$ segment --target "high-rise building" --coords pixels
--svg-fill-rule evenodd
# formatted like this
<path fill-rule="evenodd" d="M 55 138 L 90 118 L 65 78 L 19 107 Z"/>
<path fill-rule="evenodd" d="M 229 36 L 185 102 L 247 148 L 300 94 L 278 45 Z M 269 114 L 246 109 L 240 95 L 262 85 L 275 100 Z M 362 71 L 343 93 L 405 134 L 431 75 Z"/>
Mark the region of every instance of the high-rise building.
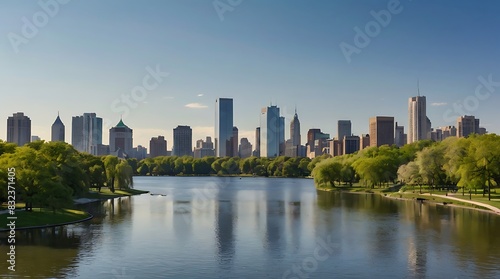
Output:
<path fill-rule="evenodd" d="M 152 137 L 150 141 L 150 145 L 149 150 L 150 152 L 149 157 L 152 158 L 160 156 L 167 156 L 167 142 L 164 137 L 165 136 L 159 136 L 157 137 Z"/>
<path fill-rule="evenodd" d="M 207 136 L 205 142 L 201 139 L 196 142 L 196 146 L 194 150 L 194 158 L 201 158 L 209 156 L 215 156 L 214 144 L 213 143 L 211 139 L 211 137 Z"/>
<path fill-rule="evenodd" d="M 350 120 L 340 120 L 338 121 L 337 130 L 338 140 L 343 141 L 343 138 L 352 135 L 351 131 L 352 127 L 352 124 Z"/>
<path fill-rule="evenodd" d="M 215 123 L 215 148 L 216 156 L 219 157 L 234 156 L 233 142 L 232 138 L 233 132 L 233 99 L 229 98 L 220 98 L 216 100 Z"/>
<path fill-rule="evenodd" d="M 343 137 L 343 155 L 350 154 L 352 154 L 360 150 L 360 137 L 358 136 L 350 135 L 352 136 L 347 136 Z"/>
<path fill-rule="evenodd" d="M 394 126 L 394 117 L 378 116 L 370 118 L 370 146 L 372 146 L 393 145 L 395 137 L 394 136 L 395 129 Z"/>
<path fill-rule="evenodd" d="M 328 148 L 330 153 L 334 155 L 334 149 L 328 141 L 331 135 L 321 132 L 321 129 L 314 128 L 308 130 L 307 137 L 306 153 L 307 157 L 312 158 L 320 155 L 325 153 L 323 149 Z"/>
<path fill-rule="evenodd" d="M 241 138 L 240 144 L 239 147 L 239 157 L 242 158 L 246 158 L 252 156 L 252 145 L 248 140 L 247 138 Z"/>
<path fill-rule="evenodd" d="M 97 117 L 95 113 L 85 113 L 81 116 L 74 116 L 72 119 L 72 144 L 76 150 L 82 152 L 86 152 L 92 154 L 92 146 L 96 147 L 97 145 L 102 144 L 102 118 Z M 98 150 L 95 147 L 94 150 Z"/>
<path fill-rule="evenodd" d="M 276 157 L 284 154 L 284 118 L 280 116 L 280 109 L 276 106 L 271 106 L 263 108 L 260 115 L 260 157 Z"/>
<path fill-rule="evenodd" d="M 360 141 L 360 150 L 362 150 L 368 147 L 370 147 L 370 135 L 368 134 L 363 134 L 362 136 L 361 134 Z"/>
<path fill-rule="evenodd" d="M 58 115 L 56 119 L 51 128 L 51 141 L 60 141 L 64 142 L 65 140 L 65 126 L 61 120 L 58 113 Z"/>
<path fill-rule="evenodd" d="M 428 119 L 426 113 L 426 96 L 409 97 L 408 113 L 409 111 L 408 141 L 407 139 L 408 144 L 421 140 L 428 139 L 430 131 L 430 127 L 428 127 Z"/>
<path fill-rule="evenodd" d="M 109 139 L 110 151 L 111 153 L 115 152 L 119 149 L 129 156 L 132 156 L 133 150 L 133 130 L 123 123 L 121 118 L 119 122 L 115 127 L 112 127 L 109 131 Z"/>
<path fill-rule="evenodd" d="M 23 112 L 13 113 L 13 116 L 7 118 L 7 142 L 14 143 L 18 145 L 18 146 L 22 146 L 31 141 L 31 121 L 29 117 L 25 116 Z"/>
<path fill-rule="evenodd" d="M 147 148 L 142 146 L 143 145 L 138 145 L 137 147 L 133 148 L 131 152 L 130 157 L 135 158 L 138 160 L 141 160 L 146 158 L 147 156 Z"/>
<path fill-rule="evenodd" d="M 255 149 L 253 155 L 256 157 L 260 157 L 260 127 L 257 127 L 255 133 Z"/>
<path fill-rule="evenodd" d="M 299 122 L 297 111 L 295 110 L 294 118 L 293 119 L 290 123 L 290 132 L 291 146 L 300 146 L 301 144 L 300 124 L 300 120 Z"/>
<path fill-rule="evenodd" d="M 192 156 L 192 130 L 190 126 L 177 126 L 179 127 L 173 129 L 173 155 L 176 156 Z"/>
<path fill-rule="evenodd" d="M 232 155 L 233 157 L 238 156 L 238 128 L 235 126 L 233 126 L 232 131 Z"/>
<path fill-rule="evenodd" d="M 395 124 L 395 138 L 394 143 L 395 141 L 396 146 L 401 147 L 405 145 L 405 137 L 404 126 L 399 126 L 397 121 Z"/>
<path fill-rule="evenodd" d="M 465 116 L 458 117 L 457 122 L 457 136 L 460 137 L 468 137 L 471 133 L 479 134 L 480 124 L 480 120 L 475 118 L 474 116 L 469 116 L 465 115 Z"/>

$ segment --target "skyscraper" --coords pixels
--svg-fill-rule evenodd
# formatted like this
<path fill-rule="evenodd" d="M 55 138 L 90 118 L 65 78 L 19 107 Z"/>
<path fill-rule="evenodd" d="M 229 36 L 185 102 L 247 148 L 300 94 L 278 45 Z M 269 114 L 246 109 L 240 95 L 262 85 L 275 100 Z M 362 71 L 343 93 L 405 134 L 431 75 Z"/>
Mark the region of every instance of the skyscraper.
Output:
<path fill-rule="evenodd" d="M 260 156 L 260 127 L 257 127 L 255 131 L 255 149 L 253 155 L 253 156 L 258 157 Z"/>
<path fill-rule="evenodd" d="M 7 142 L 15 143 L 19 146 L 22 146 L 27 143 L 31 142 L 31 121 L 29 117 L 25 116 L 23 112 L 13 113 L 13 116 L 7 118 Z"/>
<path fill-rule="evenodd" d="M 179 127 L 173 129 L 173 155 L 176 156 L 192 156 L 192 130 L 190 126 L 177 126 Z"/>
<path fill-rule="evenodd" d="M 51 141 L 60 141 L 64 142 L 65 140 L 65 126 L 61 120 L 58 113 L 58 115 L 55 121 L 52 126 L 51 131 Z"/>
<path fill-rule="evenodd" d="M 290 137 L 292 146 L 297 146 L 301 145 L 300 123 L 300 120 L 299 122 L 297 111 L 295 110 L 294 118 L 293 119 L 290 123 Z"/>
<path fill-rule="evenodd" d="M 343 142 L 343 138 L 352 135 L 351 131 L 352 125 L 350 120 L 339 120 L 338 123 L 337 132 L 338 130 L 337 136 L 338 134 L 338 139 Z"/>
<path fill-rule="evenodd" d="M 394 134 L 395 130 L 394 125 L 394 117 L 377 116 L 370 118 L 370 145 L 371 147 L 375 146 L 390 145 L 394 144 L 394 138 L 395 140 Z"/>
<path fill-rule="evenodd" d="M 164 137 L 165 136 L 159 136 L 157 137 L 152 137 L 150 141 L 150 149 L 149 147 L 150 153 L 150 158 L 152 158 L 160 156 L 167 156 L 167 142 Z"/>
<path fill-rule="evenodd" d="M 233 157 L 238 156 L 238 136 L 238 128 L 235 126 L 233 126 L 232 131 L 232 155 Z"/>
<path fill-rule="evenodd" d="M 127 154 L 127 155 L 132 156 L 133 150 L 133 130 L 123 123 L 121 118 L 119 122 L 115 127 L 112 127 L 109 131 L 109 139 L 110 151 L 111 153 L 115 152 L 119 149 Z"/>
<path fill-rule="evenodd" d="M 405 139 L 404 126 L 398 126 L 398 124 L 396 121 L 395 126 L 395 144 L 399 147 L 401 147 L 405 145 Z"/>
<path fill-rule="evenodd" d="M 260 119 L 260 157 L 276 157 L 284 154 L 284 117 L 280 117 L 280 111 L 278 107 L 270 105 L 270 107 L 266 107 L 261 110 Z"/>
<path fill-rule="evenodd" d="M 72 144 L 78 151 L 83 152 L 91 153 L 94 148 L 96 151 L 96 146 L 102 144 L 102 118 L 97 117 L 95 113 L 84 113 L 83 116 L 76 116 L 72 118 Z"/>
<path fill-rule="evenodd" d="M 409 100 L 408 110 L 409 112 L 408 140 L 408 144 L 421 140 L 428 139 L 430 131 L 430 127 L 427 127 L 429 121 L 426 115 L 426 96 L 418 96 L 416 97 L 411 97 Z"/>
<path fill-rule="evenodd" d="M 233 142 L 232 138 L 233 132 L 233 99 L 229 98 L 220 98 L 216 100 L 215 123 L 215 149 L 217 157 L 234 156 L 233 151 Z"/>
<path fill-rule="evenodd" d="M 465 115 L 465 116 L 458 117 L 457 122 L 457 136 L 460 137 L 468 137 L 471 133 L 479 134 L 480 124 L 480 120 L 475 118 L 474 116 L 469 116 Z"/>

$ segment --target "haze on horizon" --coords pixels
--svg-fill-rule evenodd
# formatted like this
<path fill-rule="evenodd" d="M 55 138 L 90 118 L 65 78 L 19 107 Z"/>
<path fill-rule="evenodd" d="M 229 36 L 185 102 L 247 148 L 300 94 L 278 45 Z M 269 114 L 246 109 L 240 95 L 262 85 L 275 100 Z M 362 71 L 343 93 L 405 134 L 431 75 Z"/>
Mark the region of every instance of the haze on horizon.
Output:
<path fill-rule="evenodd" d="M 193 129 L 193 141 L 213 135 L 215 99 L 219 97 L 234 98 L 234 123 L 239 129 L 240 138 L 245 136 L 254 144 L 254 129 L 259 126 L 259 114 L 262 107 L 277 103 L 286 119 L 286 134 L 288 139 L 290 122 L 296 107 L 299 115 L 303 143 L 308 129 L 317 127 L 336 137 L 337 119 L 351 119 L 353 134 L 367 133 L 369 117 L 380 115 L 394 116 L 396 121 L 408 128 L 408 98 L 417 95 L 417 80 L 420 80 L 420 94 L 427 96 L 427 112 L 433 127 L 456 125 L 456 118 L 464 114 L 476 116 L 490 133 L 500 133 L 497 109 L 499 103 L 500 75 L 497 59 L 500 55 L 499 38 L 495 35 L 500 19 L 497 15 L 500 3 L 493 1 L 482 1 L 481 5 L 467 1 L 310 1 L 288 0 L 267 1 L 187 0 L 169 1 L 153 0 L 145 2 L 56 0 L 24 1 L 7 0 L 0 3 L 0 34 L 4 37 L 0 42 L 0 138 L 6 140 L 6 119 L 16 112 L 24 112 L 32 120 L 32 134 L 50 140 L 50 127 L 59 113 L 66 127 L 66 141 L 71 143 L 71 117 L 92 111 L 105 120 L 103 143 L 108 143 L 108 129 L 123 117 L 123 121 L 134 130 L 134 145 L 149 147 L 149 138 L 163 134 L 172 147 L 172 129 L 179 125 L 190 125 Z M 139 100 L 123 101 L 139 86 L 147 88 Z"/>

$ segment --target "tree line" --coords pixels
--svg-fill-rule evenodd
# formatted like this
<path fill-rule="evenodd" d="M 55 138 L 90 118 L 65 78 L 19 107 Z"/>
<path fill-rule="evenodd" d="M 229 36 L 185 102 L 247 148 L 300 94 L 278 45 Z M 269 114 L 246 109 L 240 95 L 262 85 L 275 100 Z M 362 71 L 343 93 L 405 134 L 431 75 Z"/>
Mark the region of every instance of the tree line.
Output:
<path fill-rule="evenodd" d="M 358 182 L 370 187 L 381 186 L 396 183 L 402 183 L 408 185 L 428 185 L 432 187 L 461 187 L 463 191 L 481 189 L 489 193 L 491 188 L 500 184 L 500 136 L 493 134 L 485 135 L 472 135 L 467 138 L 459 138 L 451 137 L 439 142 L 434 142 L 429 139 L 406 145 L 400 148 L 393 146 L 370 147 L 353 154 L 324 159 L 317 164 L 312 173 L 317 186 L 324 187 L 335 187 L 341 184 L 351 184 Z"/>
<path fill-rule="evenodd" d="M 16 202 L 24 202 L 26 211 L 31 211 L 34 207 L 45 207 L 54 210 L 71 205 L 74 197 L 80 197 L 88 192 L 90 188 L 96 188 L 100 191 L 101 187 L 109 187 L 111 191 L 128 188 L 133 185 L 133 171 L 128 162 L 115 156 L 109 156 L 99 157 L 77 151 L 69 144 L 62 142 L 50 142 L 38 141 L 29 143 L 19 148 L 14 144 L 0 141 L 0 202 L 7 202 L 8 184 L 9 179 L 8 169 L 15 169 L 15 179 L 11 178 L 14 183 L 16 194 Z"/>

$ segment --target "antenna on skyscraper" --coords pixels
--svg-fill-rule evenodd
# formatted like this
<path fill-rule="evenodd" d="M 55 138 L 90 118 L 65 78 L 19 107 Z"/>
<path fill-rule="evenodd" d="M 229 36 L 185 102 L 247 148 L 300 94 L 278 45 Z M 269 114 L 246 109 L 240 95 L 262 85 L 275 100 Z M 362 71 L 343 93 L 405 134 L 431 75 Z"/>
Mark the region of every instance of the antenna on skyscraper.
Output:
<path fill-rule="evenodd" d="M 417 91 L 419 98 L 420 96 L 419 83 L 419 79 L 417 79 Z"/>

